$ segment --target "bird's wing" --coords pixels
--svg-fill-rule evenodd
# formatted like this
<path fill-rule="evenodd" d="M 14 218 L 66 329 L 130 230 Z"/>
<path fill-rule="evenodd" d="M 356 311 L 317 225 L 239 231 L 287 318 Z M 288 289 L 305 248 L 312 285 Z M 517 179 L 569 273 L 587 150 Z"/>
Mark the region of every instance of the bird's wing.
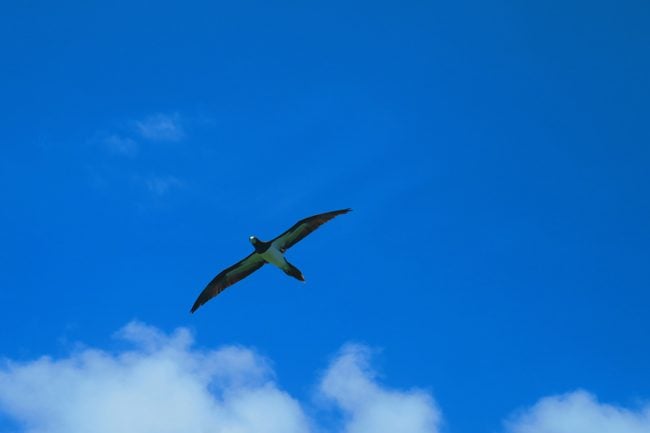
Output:
<path fill-rule="evenodd" d="M 285 251 L 308 235 L 326 222 L 339 215 L 347 213 L 351 211 L 349 208 L 340 210 L 332 211 L 308 217 L 299 221 L 289 229 L 279 236 L 275 238 L 272 242 L 279 250 L 283 252 Z"/>
<path fill-rule="evenodd" d="M 262 267 L 265 263 L 264 259 L 258 254 L 254 252 L 242 260 L 219 273 L 216 277 L 214 277 L 201 293 L 190 310 L 192 314 L 201 306 L 211 299 L 216 296 L 226 288 L 232 285 L 246 277 Z"/>

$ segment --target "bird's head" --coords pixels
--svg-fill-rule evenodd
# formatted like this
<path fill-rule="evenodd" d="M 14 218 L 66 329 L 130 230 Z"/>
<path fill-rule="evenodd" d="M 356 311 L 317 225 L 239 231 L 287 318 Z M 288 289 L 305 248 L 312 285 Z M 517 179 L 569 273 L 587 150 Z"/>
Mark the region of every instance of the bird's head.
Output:
<path fill-rule="evenodd" d="M 260 242 L 255 236 L 250 236 L 249 239 L 250 243 L 254 246 Z"/>

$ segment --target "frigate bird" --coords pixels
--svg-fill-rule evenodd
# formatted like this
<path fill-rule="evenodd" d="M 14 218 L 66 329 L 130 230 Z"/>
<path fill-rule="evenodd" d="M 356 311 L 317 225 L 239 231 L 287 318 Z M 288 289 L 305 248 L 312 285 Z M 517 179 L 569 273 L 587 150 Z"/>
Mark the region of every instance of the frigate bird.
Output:
<path fill-rule="evenodd" d="M 235 264 L 225 269 L 210 281 L 197 298 L 191 309 L 192 314 L 200 307 L 225 289 L 253 273 L 267 263 L 273 264 L 290 276 L 304 282 L 304 277 L 301 271 L 285 259 L 284 253 L 291 247 L 304 238 L 323 224 L 339 215 L 347 213 L 352 210 L 348 208 L 319 214 L 300 220 L 285 232 L 270 241 L 265 242 L 252 235 L 248 238 L 254 248 L 254 252 Z"/>

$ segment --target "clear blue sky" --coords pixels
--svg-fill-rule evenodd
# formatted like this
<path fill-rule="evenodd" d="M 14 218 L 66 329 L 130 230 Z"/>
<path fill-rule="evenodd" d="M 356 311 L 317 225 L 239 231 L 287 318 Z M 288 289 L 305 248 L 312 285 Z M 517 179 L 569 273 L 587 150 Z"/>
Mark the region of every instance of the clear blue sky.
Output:
<path fill-rule="evenodd" d="M 442 412 L 445 431 L 456 433 L 500 432 L 506 416 L 547 396 L 584 389 L 606 402 L 628 408 L 650 398 L 650 127 L 650 6 L 643 1 L 447 2 L 267 2 L 5 2 L 0 8 L 0 264 L 0 357 L 27 363 L 42 356 L 65 357 L 79 344 L 115 350 L 114 332 L 135 319 L 166 332 L 185 326 L 194 333 L 197 346 L 211 348 L 233 344 L 251 348 L 271 360 L 280 386 L 298 400 L 307 400 L 318 374 L 344 343 L 356 342 L 378 350 L 374 362 L 384 385 L 397 389 L 421 388 L 432 395 Z M 308 279 L 303 285 L 268 266 L 222 294 L 192 316 L 188 312 L 196 296 L 215 274 L 250 252 L 249 235 L 270 239 L 304 216 L 345 207 L 355 210 L 327 224 L 287 253 Z"/>

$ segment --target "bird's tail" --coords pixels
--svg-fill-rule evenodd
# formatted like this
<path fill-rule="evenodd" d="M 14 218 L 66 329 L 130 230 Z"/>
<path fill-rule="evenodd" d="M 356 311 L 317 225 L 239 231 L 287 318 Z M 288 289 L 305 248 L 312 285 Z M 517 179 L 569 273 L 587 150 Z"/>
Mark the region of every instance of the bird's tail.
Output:
<path fill-rule="evenodd" d="M 301 271 L 296 267 L 287 261 L 286 266 L 283 270 L 286 274 L 299 280 L 304 282 L 306 280 L 305 279 Z"/>

